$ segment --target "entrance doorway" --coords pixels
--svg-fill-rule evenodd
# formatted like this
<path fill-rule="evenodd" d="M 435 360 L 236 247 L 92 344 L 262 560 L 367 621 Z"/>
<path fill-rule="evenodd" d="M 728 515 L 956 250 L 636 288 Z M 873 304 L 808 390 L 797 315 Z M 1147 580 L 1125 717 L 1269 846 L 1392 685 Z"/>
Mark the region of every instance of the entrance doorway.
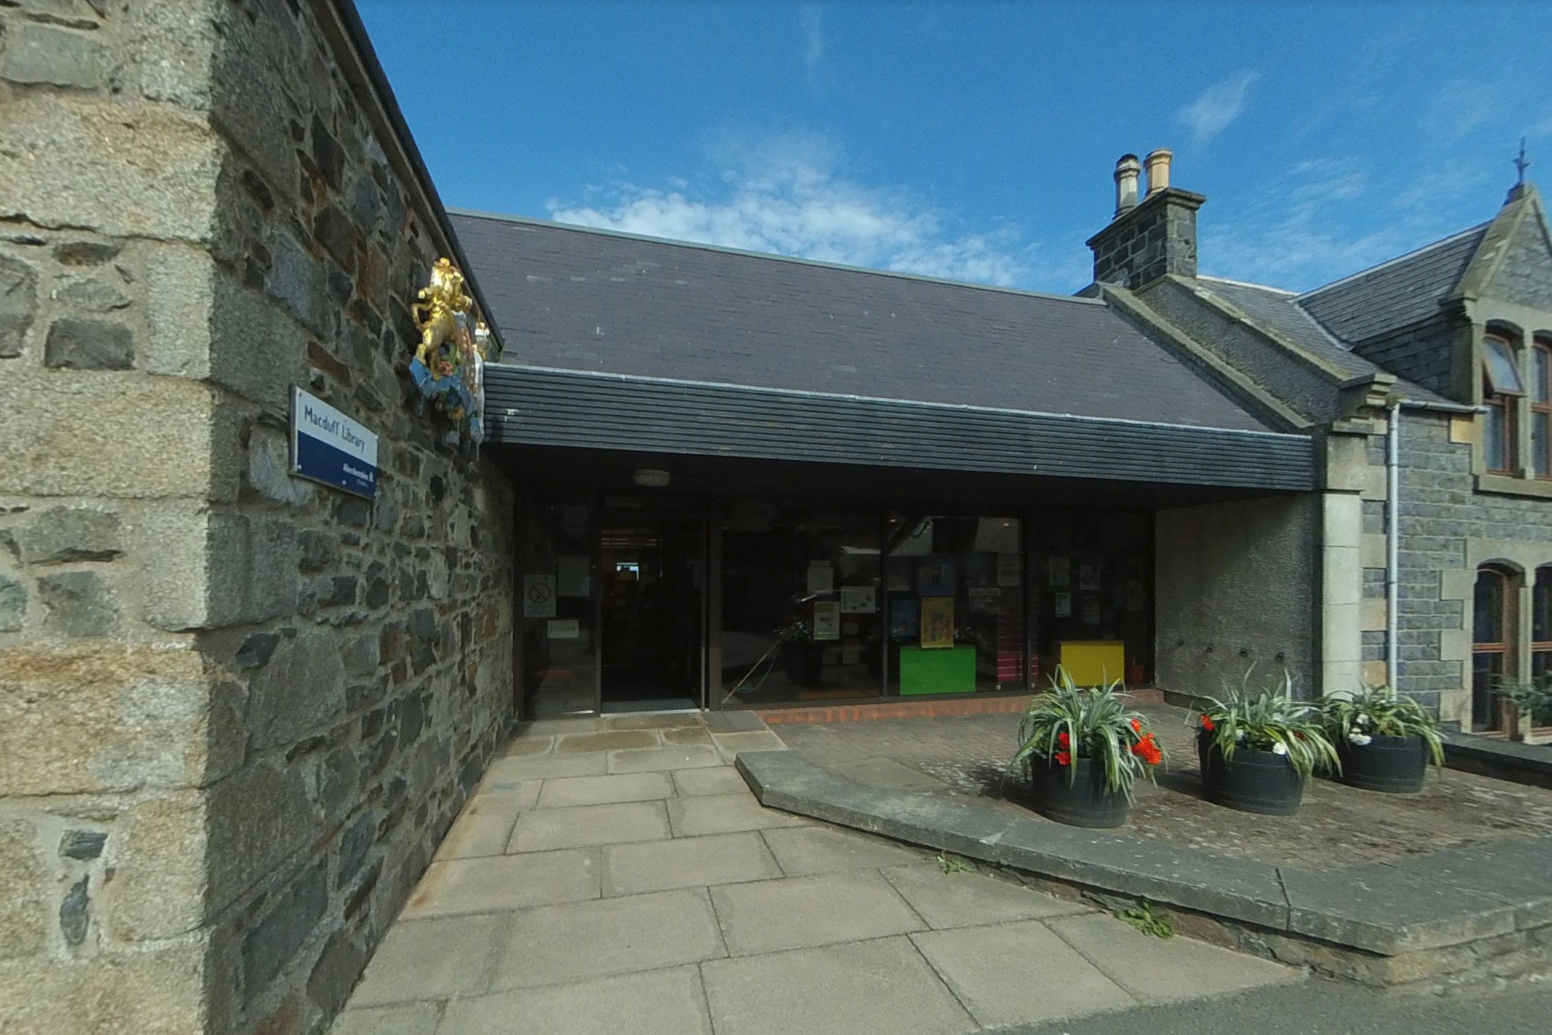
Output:
<path fill-rule="evenodd" d="M 704 685 L 703 657 L 705 597 L 706 522 L 702 515 L 643 500 L 643 506 L 605 506 L 600 513 L 599 552 L 600 711 L 608 712 L 702 708 Z"/>

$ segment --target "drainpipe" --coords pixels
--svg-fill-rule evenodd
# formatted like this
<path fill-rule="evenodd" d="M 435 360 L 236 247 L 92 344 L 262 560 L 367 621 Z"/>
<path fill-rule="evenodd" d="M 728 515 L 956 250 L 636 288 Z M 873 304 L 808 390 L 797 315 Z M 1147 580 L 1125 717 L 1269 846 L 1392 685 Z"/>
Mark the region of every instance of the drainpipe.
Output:
<path fill-rule="evenodd" d="M 1386 663 L 1387 680 L 1392 694 L 1399 693 L 1398 653 L 1399 601 L 1399 447 L 1401 401 L 1393 398 L 1388 408 L 1387 457 L 1387 548 L 1386 570 L 1387 586 Z"/>

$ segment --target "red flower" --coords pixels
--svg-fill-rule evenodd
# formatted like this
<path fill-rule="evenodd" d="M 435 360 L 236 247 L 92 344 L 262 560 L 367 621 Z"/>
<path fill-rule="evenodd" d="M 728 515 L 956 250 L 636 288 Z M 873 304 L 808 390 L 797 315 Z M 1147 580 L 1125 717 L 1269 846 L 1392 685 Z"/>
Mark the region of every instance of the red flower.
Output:
<path fill-rule="evenodd" d="M 1131 729 L 1135 732 L 1140 732 L 1142 727 L 1140 720 L 1133 718 L 1130 723 Z"/>
<path fill-rule="evenodd" d="M 1071 756 L 1069 752 L 1065 751 L 1057 752 L 1054 759 L 1059 766 L 1068 766 L 1071 762 Z"/>
<path fill-rule="evenodd" d="M 1153 733 L 1147 733 L 1131 748 L 1132 752 L 1140 757 L 1149 765 L 1157 765 L 1162 759 L 1162 751 L 1157 744 Z"/>
<path fill-rule="evenodd" d="M 1057 744 L 1064 748 L 1068 748 L 1070 741 L 1069 734 L 1065 731 L 1060 731 L 1057 735 Z"/>
<path fill-rule="evenodd" d="M 1201 716 L 1200 724 L 1200 728 L 1205 731 L 1212 732 L 1215 728 L 1214 722 L 1205 714 Z"/>

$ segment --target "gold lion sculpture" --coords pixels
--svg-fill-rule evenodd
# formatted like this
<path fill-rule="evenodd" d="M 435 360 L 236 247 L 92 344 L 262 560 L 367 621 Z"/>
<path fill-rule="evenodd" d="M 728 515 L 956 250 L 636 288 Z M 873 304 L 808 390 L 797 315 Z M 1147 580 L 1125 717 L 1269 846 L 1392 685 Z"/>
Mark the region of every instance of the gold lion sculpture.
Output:
<path fill-rule="evenodd" d="M 435 354 L 448 339 L 457 340 L 458 316 L 467 312 L 474 301 L 465 291 L 465 279 L 447 257 L 441 257 L 433 266 L 429 285 L 416 293 L 420 301 L 412 304 L 413 315 L 421 331 L 421 338 L 414 357 L 430 370 L 433 381 L 439 379 L 441 375 L 436 363 L 428 363 L 427 356 Z"/>

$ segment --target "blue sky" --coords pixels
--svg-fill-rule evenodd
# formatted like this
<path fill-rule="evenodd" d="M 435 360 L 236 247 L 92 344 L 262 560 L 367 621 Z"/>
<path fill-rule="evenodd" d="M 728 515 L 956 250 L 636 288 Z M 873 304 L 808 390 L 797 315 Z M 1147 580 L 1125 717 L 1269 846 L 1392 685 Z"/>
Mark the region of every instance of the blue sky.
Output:
<path fill-rule="evenodd" d="M 1380 2 L 1308 5 L 1063 4 L 713 3 L 358 0 L 360 12 L 445 204 L 1041 291 L 1072 292 L 1089 283 L 1090 256 L 1083 242 L 1108 221 L 1113 208 L 1112 167 L 1122 153 L 1172 148 L 1174 185 L 1208 195 L 1199 216 L 1201 272 L 1304 290 L 1490 218 L 1516 176 L 1511 161 L 1523 135 L 1533 164 L 1528 178 L 1552 184 L 1552 9 L 1543 3 L 1432 5 Z"/>

